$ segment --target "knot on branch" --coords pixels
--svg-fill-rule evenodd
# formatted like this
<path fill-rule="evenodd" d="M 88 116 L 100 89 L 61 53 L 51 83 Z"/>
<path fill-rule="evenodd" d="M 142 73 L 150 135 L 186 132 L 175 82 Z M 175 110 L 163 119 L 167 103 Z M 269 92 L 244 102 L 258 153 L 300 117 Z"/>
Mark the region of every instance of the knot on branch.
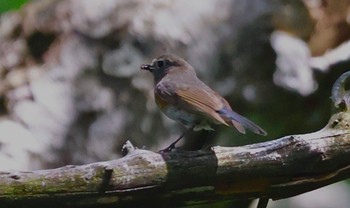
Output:
<path fill-rule="evenodd" d="M 136 148 L 128 139 L 123 146 L 122 149 L 122 155 L 125 156 L 131 152 L 133 152 Z"/>
<path fill-rule="evenodd" d="M 341 75 L 336 81 L 332 88 L 332 94 L 331 98 L 334 104 L 335 108 L 336 108 L 342 111 L 349 111 L 350 109 L 350 94 L 349 90 L 350 86 L 350 82 L 348 78 L 350 77 L 350 71 L 348 71 Z"/>

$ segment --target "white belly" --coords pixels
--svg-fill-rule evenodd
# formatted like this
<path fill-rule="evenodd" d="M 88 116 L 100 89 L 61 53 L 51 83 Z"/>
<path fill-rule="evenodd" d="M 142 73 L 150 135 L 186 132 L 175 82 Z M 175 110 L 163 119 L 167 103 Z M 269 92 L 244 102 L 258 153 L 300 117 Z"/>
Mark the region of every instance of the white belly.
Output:
<path fill-rule="evenodd" d="M 204 129 L 207 130 L 213 130 L 210 126 L 207 120 L 202 117 L 189 113 L 188 112 L 177 108 L 172 106 L 168 106 L 167 108 L 163 109 L 164 114 L 170 118 L 178 122 L 179 122 L 188 128 L 193 127 L 191 126 L 195 125 L 194 130 L 196 131 Z"/>

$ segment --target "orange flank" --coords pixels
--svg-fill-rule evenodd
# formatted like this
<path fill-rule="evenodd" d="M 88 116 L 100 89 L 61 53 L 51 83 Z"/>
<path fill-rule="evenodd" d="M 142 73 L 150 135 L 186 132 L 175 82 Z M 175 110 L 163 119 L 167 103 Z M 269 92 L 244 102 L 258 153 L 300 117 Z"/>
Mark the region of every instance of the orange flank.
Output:
<path fill-rule="evenodd" d="M 162 99 L 159 95 L 155 94 L 155 101 L 157 105 L 160 109 L 163 109 L 168 106 L 168 103 Z"/>

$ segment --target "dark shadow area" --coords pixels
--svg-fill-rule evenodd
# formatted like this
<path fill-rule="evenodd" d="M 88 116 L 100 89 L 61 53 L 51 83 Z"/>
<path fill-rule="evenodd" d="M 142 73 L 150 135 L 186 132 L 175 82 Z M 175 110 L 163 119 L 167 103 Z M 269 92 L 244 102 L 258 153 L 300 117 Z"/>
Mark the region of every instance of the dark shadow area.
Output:
<path fill-rule="evenodd" d="M 41 62 L 43 61 L 43 57 L 45 53 L 49 48 L 54 41 L 56 37 L 56 34 L 52 33 L 34 32 L 34 33 L 29 36 L 31 37 L 28 37 L 27 42 L 28 48 L 30 53 L 37 62 Z"/>

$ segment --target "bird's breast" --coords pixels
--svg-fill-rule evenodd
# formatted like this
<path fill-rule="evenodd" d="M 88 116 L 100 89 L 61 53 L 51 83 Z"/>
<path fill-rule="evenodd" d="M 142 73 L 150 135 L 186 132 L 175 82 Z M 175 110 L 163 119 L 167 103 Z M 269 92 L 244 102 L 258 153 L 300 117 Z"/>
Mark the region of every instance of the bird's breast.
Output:
<path fill-rule="evenodd" d="M 168 105 L 168 106 L 162 108 L 163 113 L 170 118 L 182 124 L 187 127 L 189 127 L 197 123 L 200 118 L 194 114 L 192 114 L 184 110 L 178 108 L 172 105 Z"/>

